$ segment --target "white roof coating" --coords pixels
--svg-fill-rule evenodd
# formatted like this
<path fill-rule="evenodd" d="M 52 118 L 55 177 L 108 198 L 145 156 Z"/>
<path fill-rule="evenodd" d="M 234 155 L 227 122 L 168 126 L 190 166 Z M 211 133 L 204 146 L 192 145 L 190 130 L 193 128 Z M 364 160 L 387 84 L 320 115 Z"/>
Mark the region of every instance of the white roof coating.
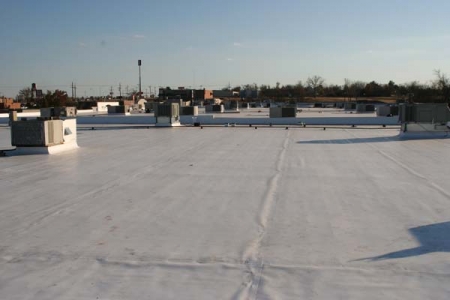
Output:
<path fill-rule="evenodd" d="M 450 299 L 450 139 L 398 139 L 396 130 L 388 129 L 296 128 L 193 127 L 160 129 L 78 130 L 79 149 L 65 154 L 0 157 L 0 299 Z M 0 147 L 9 147 L 9 129 L 3 126 L 0 130 Z"/>

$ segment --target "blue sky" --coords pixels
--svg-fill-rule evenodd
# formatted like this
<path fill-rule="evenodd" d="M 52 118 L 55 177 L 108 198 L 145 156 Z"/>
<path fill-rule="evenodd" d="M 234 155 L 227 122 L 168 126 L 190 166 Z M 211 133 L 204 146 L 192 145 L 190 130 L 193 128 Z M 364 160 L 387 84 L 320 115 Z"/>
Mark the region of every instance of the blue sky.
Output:
<path fill-rule="evenodd" d="M 439 0 L 421 1 L 414 0 L 368 1 L 345 0 L 341 1 L 257 0 L 184 0 L 138 1 L 98 0 L 57 1 L 3 0 L 0 5 L 0 95 L 15 96 L 18 90 L 34 82 L 44 90 L 64 89 L 70 93 L 71 81 L 77 83 L 77 96 L 106 94 L 112 85 L 115 95 L 120 82 L 124 90 L 138 87 L 138 59 L 142 60 L 142 90 L 160 86 L 188 86 L 219 89 L 229 84 L 233 86 L 250 83 L 275 85 L 275 83 L 292 84 L 302 81 L 313 75 L 320 75 L 330 84 L 343 84 L 345 77 L 353 80 L 403 83 L 415 80 L 425 83 L 433 79 L 433 70 L 439 69 L 446 74 L 450 74 L 450 1 Z"/>

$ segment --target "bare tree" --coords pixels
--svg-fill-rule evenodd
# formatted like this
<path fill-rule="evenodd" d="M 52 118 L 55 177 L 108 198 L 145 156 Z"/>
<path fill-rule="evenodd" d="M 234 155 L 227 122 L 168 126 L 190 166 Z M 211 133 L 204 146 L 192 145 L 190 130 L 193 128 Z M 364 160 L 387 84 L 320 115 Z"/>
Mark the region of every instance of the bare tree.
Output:
<path fill-rule="evenodd" d="M 361 81 L 356 81 L 351 84 L 351 89 L 355 98 L 356 101 L 361 94 L 361 93 L 364 89 L 366 85 L 366 83 Z"/>
<path fill-rule="evenodd" d="M 352 90 L 351 86 L 352 86 L 351 80 L 347 78 L 345 78 L 344 81 L 344 93 L 348 101 L 351 101 L 352 95 L 355 93 Z"/>
<path fill-rule="evenodd" d="M 28 102 L 32 99 L 32 93 L 31 88 L 27 87 L 25 87 L 20 90 L 17 97 L 20 101 L 22 104 L 26 104 Z"/>
<path fill-rule="evenodd" d="M 436 78 L 433 83 L 434 87 L 438 90 L 440 91 L 442 97 L 444 102 L 450 103 L 450 80 L 448 76 L 440 71 L 441 70 L 436 70 L 434 71 Z"/>
<path fill-rule="evenodd" d="M 316 75 L 312 77 L 308 77 L 306 84 L 312 89 L 314 93 L 314 97 L 316 97 L 317 93 L 317 89 L 326 81 L 321 77 Z"/>
<path fill-rule="evenodd" d="M 413 103 L 414 103 L 415 99 L 416 96 L 416 99 L 418 95 L 420 90 L 424 89 L 424 85 L 423 87 L 418 81 L 411 81 L 413 82 L 405 83 L 404 85 L 406 90 L 406 94 L 405 95 L 407 98 L 408 102 Z"/>

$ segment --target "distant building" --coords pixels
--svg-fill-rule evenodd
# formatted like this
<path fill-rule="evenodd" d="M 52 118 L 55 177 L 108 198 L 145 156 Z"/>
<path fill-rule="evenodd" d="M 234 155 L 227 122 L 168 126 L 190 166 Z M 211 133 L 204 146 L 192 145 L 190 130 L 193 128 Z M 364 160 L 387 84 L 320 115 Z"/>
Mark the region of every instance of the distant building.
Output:
<path fill-rule="evenodd" d="M 77 108 L 82 110 L 83 109 L 92 109 L 92 108 L 97 106 L 97 101 L 91 100 L 85 100 L 83 101 L 79 101 L 77 104 Z"/>
<path fill-rule="evenodd" d="M 11 98 L 6 98 L 2 97 L 4 98 L 0 98 L 0 109 L 20 109 L 21 107 L 21 103 L 19 102 L 13 102 L 15 101 Z"/>
<path fill-rule="evenodd" d="M 134 101 L 132 100 L 119 100 L 119 105 L 124 106 L 132 106 L 134 105 Z M 139 101 L 138 102 L 139 104 Z"/>
<path fill-rule="evenodd" d="M 197 89 L 186 89 L 182 87 L 177 88 L 179 89 L 173 89 L 163 88 L 159 89 L 159 96 L 160 100 L 179 99 L 184 101 L 199 100 L 203 100 L 214 99 L 212 90 L 201 89 L 195 90 Z"/>
<path fill-rule="evenodd" d="M 192 89 L 188 89 L 180 88 L 176 89 L 160 88 L 159 91 L 159 97 L 161 100 L 174 99 L 181 99 L 185 101 L 190 101 L 194 99 L 194 90 Z"/>
<path fill-rule="evenodd" d="M 213 90 L 213 97 L 216 98 L 227 98 L 238 97 L 240 93 L 229 90 Z"/>
<path fill-rule="evenodd" d="M 252 89 L 248 89 L 244 90 L 241 90 L 240 93 L 240 98 L 245 99 L 254 99 L 258 98 L 259 93 L 258 90 Z"/>
<path fill-rule="evenodd" d="M 195 100 L 207 100 L 212 99 L 214 98 L 212 90 L 208 90 L 205 89 L 201 90 L 195 90 L 194 92 L 194 96 Z"/>

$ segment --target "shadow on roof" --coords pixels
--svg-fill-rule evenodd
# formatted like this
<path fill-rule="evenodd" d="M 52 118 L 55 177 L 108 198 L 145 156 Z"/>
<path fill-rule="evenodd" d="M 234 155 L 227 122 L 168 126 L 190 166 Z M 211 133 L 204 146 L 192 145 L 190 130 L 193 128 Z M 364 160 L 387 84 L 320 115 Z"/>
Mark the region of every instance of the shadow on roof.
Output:
<path fill-rule="evenodd" d="M 166 128 L 164 127 L 158 127 L 145 125 L 127 126 L 115 125 L 117 126 L 97 126 L 93 125 L 95 126 L 89 126 L 77 127 L 77 131 L 84 131 L 101 130 L 105 131 L 106 130 L 122 130 L 141 129 L 147 129 Z"/>
<path fill-rule="evenodd" d="M 359 138 L 338 139 L 322 140 L 311 140 L 299 141 L 296 143 L 301 144 L 342 144 L 363 143 L 371 143 L 384 142 L 397 141 L 402 140 L 397 136 L 393 136 L 395 137 L 381 137 Z"/>
<path fill-rule="evenodd" d="M 324 140 L 306 140 L 296 142 L 299 144 L 339 144 L 368 143 L 391 142 L 410 140 L 420 140 L 441 139 L 445 139 L 449 137 L 445 136 L 419 135 L 399 135 L 395 136 L 381 137 L 359 138 L 336 139 Z"/>
<path fill-rule="evenodd" d="M 440 223 L 416 227 L 409 229 L 410 234 L 414 236 L 416 240 L 420 243 L 420 246 L 412 248 L 396 251 L 373 257 L 358 259 L 352 261 L 362 261 L 366 260 L 371 261 L 378 261 L 383 260 L 404 258 L 409 257 L 423 255 L 436 252 L 450 252 L 450 222 L 443 222 L 445 223 Z"/>

